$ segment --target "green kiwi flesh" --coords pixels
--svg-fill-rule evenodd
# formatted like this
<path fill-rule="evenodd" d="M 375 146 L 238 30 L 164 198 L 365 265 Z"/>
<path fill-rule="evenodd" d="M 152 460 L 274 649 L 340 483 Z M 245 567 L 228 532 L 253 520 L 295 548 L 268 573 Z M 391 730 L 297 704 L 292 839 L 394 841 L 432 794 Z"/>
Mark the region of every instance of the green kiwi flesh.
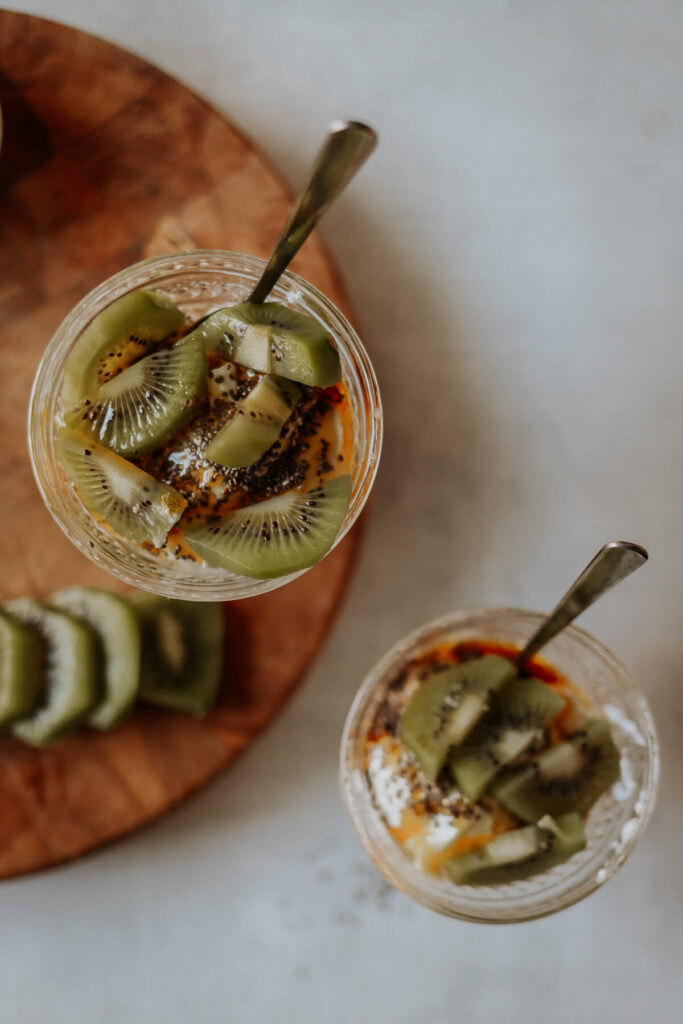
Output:
<path fill-rule="evenodd" d="M 262 377 L 242 402 L 238 404 L 233 416 L 212 440 L 205 452 L 205 457 L 215 463 L 230 468 L 251 466 L 263 456 L 279 438 L 284 424 L 291 414 L 302 393 L 301 387 L 295 383 L 268 373 Z"/>
<path fill-rule="evenodd" d="M 524 821 L 534 821 L 546 814 L 556 815 L 575 811 L 581 814 L 586 813 L 597 799 L 620 778 L 620 755 L 611 737 L 608 724 L 602 720 L 595 719 L 588 722 L 585 728 L 565 742 L 560 743 L 538 754 L 529 766 L 520 771 L 507 773 L 494 783 L 492 793 L 505 808 Z"/>
<path fill-rule="evenodd" d="M 187 503 L 179 493 L 95 441 L 68 428 L 61 428 L 56 440 L 56 450 L 59 461 L 70 477 L 84 504 L 95 517 L 103 521 L 115 532 L 137 542 L 148 542 L 161 547 L 171 528 L 180 518 Z"/>
<path fill-rule="evenodd" d="M 481 658 L 460 663 L 435 673 L 426 679 L 415 692 L 402 714 L 399 724 L 399 734 L 403 744 L 413 752 L 428 780 L 435 780 L 447 757 L 450 748 L 462 743 L 490 706 L 492 695 L 500 690 L 513 678 L 515 670 L 510 660 L 494 655 L 487 655 Z"/>
<path fill-rule="evenodd" d="M 221 683 L 224 622 L 221 605 L 173 600 L 149 594 L 136 594 L 131 600 L 141 619 L 143 635 L 142 676 L 140 696 L 143 701 L 172 710 L 187 712 L 199 717 L 203 716 L 214 703 Z"/>
<path fill-rule="evenodd" d="M 114 593 L 85 586 L 74 586 L 53 595 L 49 601 L 52 606 L 71 615 L 90 629 L 97 638 L 103 679 L 101 699 L 89 716 L 88 723 L 99 729 L 106 730 L 113 728 L 132 710 L 139 690 L 141 667 L 141 628 L 138 616 L 128 602 Z"/>
<path fill-rule="evenodd" d="M 535 740 L 542 737 L 544 727 L 564 709 L 565 701 L 551 688 L 536 678 L 515 678 L 508 683 L 495 699 L 491 708 L 461 746 L 456 747 L 448 760 L 456 785 L 471 800 L 477 801 L 502 768 L 521 754 Z"/>
<path fill-rule="evenodd" d="M 215 351 L 223 358 L 263 373 L 273 373 L 309 386 L 325 388 L 339 382 L 342 377 L 341 364 L 338 352 L 332 345 L 327 331 L 318 321 L 281 304 L 273 302 L 257 303 L 245 302 L 235 306 L 215 311 L 203 320 L 188 337 L 196 334 L 202 339 L 207 351 Z"/>
<path fill-rule="evenodd" d="M 39 639 L 33 630 L 0 611 L 0 728 L 4 728 L 15 721 L 28 715 L 33 711 L 41 696 L 43 686 L 42 665 L 42 647 Z"/>
<path fill-rule="evenodd" d="M 188 524 L 184 529 L 185 539 L 196 553 L 210 565 L 219 566 L 239 575 L 261 579 L 277 578 L 309 567 L 319 562 L 332 546 L 348 509 L 351 491 L 351 477 L 347 475 L 331 479 L 307 492 L 290 491 L 228 513 L 220 519 Z"/>
<path fill-rule="evenodd" d="M 68 425 L 85 433 L 122 456 L 137 456 L 158 448 L 181 428 L 191 416 L 198 398 L 205 390 L 208 371 L 207 359 L 200 339 L 191 337 L 179 341 L 170 348 L 152 353 L 122 371 L 64 415 Z"/>
<path fill-rule="evenodd" d="M 61 399 L 63 409 L 70 409 L 120 371 L 148 353 L 152 347 L 176 331 L 184 321 L 184 314 L 164 292 L 139 290 L 120 297 L 95 317 L 82 333 L 73 347 L 65 363 Z"/>
<path fill-rule="evenodd" d="M 43 699 L 30 715 L 15 723 L 12 728 L 18 738 L 33 746 L 41 746 L 57 741 L 74 728 L 88 715 L 99 700 L 100 684 L 97 645 L 91 630 L 67 614 L 46 607 L 31 599 L 23 598 L 7 603 L 6 610 L 10 616 L 33 630 L 42 647 L 44 682 Z"/>
<path fill-rule="evenodd" d="M 504 884 L 542 873 L 562 863 L 585 847 L 586 841 L 580 815 L 574 812 L 554 818 L 548 815 L 544 816 L 536 823 L 505 832 L 495 837 L 475 852 L 447 860 L 443 866 L 444 873 L 453 883 L 461 885 L 493 885 Z"/>

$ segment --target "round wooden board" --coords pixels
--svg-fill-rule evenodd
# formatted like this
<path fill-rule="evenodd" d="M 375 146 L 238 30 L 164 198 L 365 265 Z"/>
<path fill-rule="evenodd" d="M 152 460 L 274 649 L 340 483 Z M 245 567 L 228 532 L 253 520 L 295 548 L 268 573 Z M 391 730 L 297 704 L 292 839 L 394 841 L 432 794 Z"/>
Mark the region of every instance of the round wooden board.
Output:
<path fill-rule="evenodd" d="M 66 312 L 97 283 L 134 261 L 173 249 L 224 248 L 267 256 L 284 219 L 291 199 L 288 189 L 251 144 L 203 101 L 168 76 L 131 55 L 92 36 L 37 18 L 0 11 L 0 98 L 5 128 L 0 162 L 0 345 L 3 369 L 0 379 L 0 480 L 3 486 L 0 540 L 1 599 L 26 594 L 43 597 L 56 588 L 76 582 L 112 586 L 112 580 L 82 558 L 50 518 L 39 497 L 29 465 L 24 433 L 30 386 L 43 349 Z M 224 606 L 227 628 L 225 685 L 219 706 L 202 722 L 165 712 L 141 709 L 122 727 L 107 736 L 84 730 L 52 750 L 34 751 L 9 739 L 0 740 L 0 878 L 17 875 L 70 859 L 153 819 L 210 779 L 245 747 L 280 709 L 325 639 L 347 582 L 359 536 L 357 529 L 323 563 L 296 582 L 264 596 Z M 293 266 L 345 310 L 345 297 L 319 241 L 311 238 Z"/>

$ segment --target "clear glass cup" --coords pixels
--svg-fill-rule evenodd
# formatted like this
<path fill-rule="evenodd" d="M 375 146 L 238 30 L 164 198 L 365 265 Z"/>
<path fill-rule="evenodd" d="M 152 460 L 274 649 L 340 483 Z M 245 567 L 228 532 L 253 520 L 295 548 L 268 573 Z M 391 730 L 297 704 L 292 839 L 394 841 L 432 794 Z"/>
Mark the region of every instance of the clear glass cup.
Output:
<path fill-rule="evenodd" d="M 585 632 L 572 625 L 542 650 L 542 657 L 582 688 L 610 721 L 612 734 L 621 754 L 621 780 L 593 806 L 586 824 L 587 848 L 546 873 L 502 885 L 485 887 L 457 886 L 447 879 L 423 873 L 391 835 L 374 805 L 364 767 L 365 737 L 389 683 L 408 661 L 442 643 L 455 643 L 478 638 L 523 646 L 545 616 L 513 608 L 458 612 L 426 625 L 398 642 L 369 673 L 356 695 L 345 724 L 341 746 L 340 778 L 343 799 L 361 844 L 388 881 L 426 907 L 446 915 L 474 922 L 502 923 L 521 922 L 554 913 L 579 901 L 610 879 L 636 845 L 654 807 L 659 770 L 658 742 L 650 709 L 639 686 L 609 650 Z"/>
<path fill-rule="evenodd" d="M 166 596 L 194 600 L 224 601 L 249 597 L 283 586 L 307 570 L 272 580 L 257 580 L 231 573 L 227 570 L 156 556 L 101 525 L 85 508 L 56 458 L 55 441 L 62 379 L 65 362 L 78 337 L 96 314 L 125 293 L 142 287 L 166 291 L 193 322 L 214 309 L 244 301 L 261 274 L 265 261 L 253 256 L 213 250 L 199 250 L 154 257 L 132 266 L 108 279 L 85 297 L 64 320 L 47 346 L 34 380 L 29 411 L 29 447 L 34 474 L 44 502 L 59 526 L 83 554 L 124 582 Z M 376 474 L 381 450 L 383 423 L 379 390 L 371 362 L 356 332 L 335 306 L 314 287 L 292 272 L 285 272 L 268 297 L 318 320 L 330 334 L 340 354 L 344 381 L 353 419 L 354 459 L 350 505 L 334 545 L 339 543 L 355 523 L 370 493 Z"/>

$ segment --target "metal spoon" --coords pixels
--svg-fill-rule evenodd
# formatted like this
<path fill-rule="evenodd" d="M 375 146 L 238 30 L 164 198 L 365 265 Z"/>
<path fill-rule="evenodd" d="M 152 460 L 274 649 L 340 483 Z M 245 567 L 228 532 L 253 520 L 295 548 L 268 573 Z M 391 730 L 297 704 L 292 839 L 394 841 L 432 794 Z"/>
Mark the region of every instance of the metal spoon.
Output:
<path fill-rule="evenodd" d="M 539 628 L 516 658 L 517 669 L 521 671 L 528 660 L 603 594 L 638 568 L 648 559 L 648 553 L 644 548 L 634 543 L 622 541 L 613 541 L 601 548 Z"/>
<path fill-rule="evenodd" d="M 373 129 L 362 123 L 353 121 L 334 121 L 314 163 L 309 180 L 301 192 L 263 271 L 249 298 L 251 302 L 262 303 L 327 208 L 352 179 L 376 146 L 377 136 Z"/>

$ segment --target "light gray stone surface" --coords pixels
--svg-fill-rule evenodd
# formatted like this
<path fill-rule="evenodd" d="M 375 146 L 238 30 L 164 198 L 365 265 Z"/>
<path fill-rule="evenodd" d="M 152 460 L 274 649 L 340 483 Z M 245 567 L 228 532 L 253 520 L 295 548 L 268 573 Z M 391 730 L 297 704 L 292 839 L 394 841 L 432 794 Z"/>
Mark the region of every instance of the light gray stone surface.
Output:
<path fill-rule="evenodd" d="M 486 1024 L 673 1021 L 681 1004 L 681 784 L 683 348 L 683 5 L 673 0 L 508 0 L 380 0 L 193 0 L 32 0 L 12 5 L 76 25 L 136 51 L 199 90 L 252 137 L 294 184 L 299 183 L 327 120 L 337 115 L 368 119 L 383 137 L 378 155 L 323 224 L 378 370 L 386 407 L 386 445 L 367 542 L 344 612 L 323 655 L 287 711 L 235 769 L 168 819 L 80 863 L 0 888 L 0 1021 L 60 1024 L 207 1024 L 276 1021 L 280 1024 Z M 346 708 L 365 670 L 401 633 L 446 610 L 487 603 L 547 608 L 604 539 L 638 539 L 651 549 L 651 564 L 582 620 L 642 678 L 652 700 L 664 747 L 660 802 L 645 839 L 619 875 L 586 902 L 551 919 L 506 929 L 462 924 L 433 915 L 384 885 L 357 845 L 336 793 L 337 744 Z"/>

